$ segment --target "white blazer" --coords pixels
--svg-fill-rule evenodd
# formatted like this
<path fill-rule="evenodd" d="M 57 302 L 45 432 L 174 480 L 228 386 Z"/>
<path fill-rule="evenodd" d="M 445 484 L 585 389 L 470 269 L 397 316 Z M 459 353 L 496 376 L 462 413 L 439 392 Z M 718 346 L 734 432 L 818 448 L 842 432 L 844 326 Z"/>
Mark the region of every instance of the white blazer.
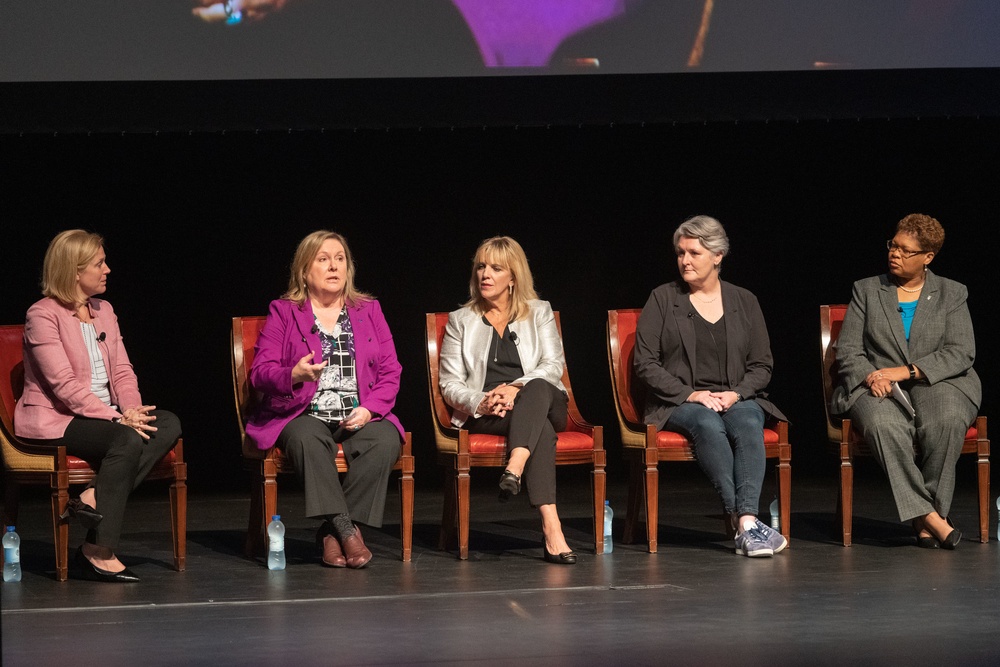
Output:
<path fill-rule="evenodd" d="M 493 327 L 483 321 L 483 315 L 467 306 L 450 313 L 442 344 L 439 368 L 439 383 L 445 402 L 453 408 L 452 424 L 459 428 L 471 417 L 478 417 L 475 412 L 485 395 L 484 386 Z M 529 302 L 530 314 L 526 319 L 508 323 L 509 329 L 517 336 L 517 349 L 524 375 L 509 384 L 522 384 L 534 379 L 541 379 L 549 382 L 565 393 L 566 389 L 561 381 L 565 364 L 562 343 L 551 306 L 547 301 L 533 300 Z"/>

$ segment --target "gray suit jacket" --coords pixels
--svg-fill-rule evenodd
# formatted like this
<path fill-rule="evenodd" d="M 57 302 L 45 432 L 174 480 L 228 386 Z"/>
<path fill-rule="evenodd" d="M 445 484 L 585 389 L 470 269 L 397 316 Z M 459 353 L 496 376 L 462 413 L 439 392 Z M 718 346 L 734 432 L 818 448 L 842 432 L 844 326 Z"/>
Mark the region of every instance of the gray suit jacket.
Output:
<path fill-rule="evenodd" d="M 687 285 L 679 280 L 658 287 L 651 292 L 637 324 L 634 358 L 634 370 L 646 389 L 643 421 L 663 429 L 673 409 L 682 404 L 694 390 L 695 347 L 696 335 Z M 748 290 L 723 281 L 722 294 L 727 340 L 727 389 L 740 393 L 745 400 L 755 400 L 771 417 L 786 420 L 783 414 L 767 399 L 766 389 L 772 373 L 773 362 L 766 325 L 756 297 Z"/>
<path fill-rule="evenodd" d="M 860 395 L 868 391 L 864 383 L 866 376 L 875 369 L 913 364 L 919 368 L 929 384 L 944 383 L 952 385 L 968 397 L 977 408 L 981 402 L 981 382 L 972 367 L 975 356 L 975 342 L 973 328 L 967 304 L 967 288 L 961 283 L 940 277 L 928 270 L 925 283 L 911 326 L 910 338 L 907 342 L 898 306 L 896 286 L 886 274 L 854 282 L 852 299 L 844 319 L 836 348 L 839 381 L 831 400 L 831 413 L 845 414 Z"/>
<path fill-rule="evenodd" d="M 467 306 L 450 313 L 443 339 L 439 365 L 439 383 L 445 402 L 453 408 L 452 424 L 459 427 L 474 415 L 485 394 L 483 390 L 493 329 L 490 324 L 484 323 L 482 314 Z M 564 354 L 553 311 L 548 301 L 534 300 L 530 302 L 529 318 L 509 323 L 508 327 L 517 337 L 517 349 L 524 375 L 510 383 L 524 384 L 533 379 L 543 379 L 565 392 L 561 379 L 564 367 Z"/>

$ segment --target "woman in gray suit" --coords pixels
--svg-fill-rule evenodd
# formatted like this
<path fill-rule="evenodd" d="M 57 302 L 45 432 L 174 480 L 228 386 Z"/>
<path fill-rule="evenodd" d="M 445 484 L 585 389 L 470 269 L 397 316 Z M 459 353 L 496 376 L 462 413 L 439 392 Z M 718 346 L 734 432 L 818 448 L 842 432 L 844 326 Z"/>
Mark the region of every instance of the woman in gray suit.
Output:
<path fill-rule="evenodd" d="M 889 273 L 857 281 L 836 347 L 839 381 L 832 398 L 831 412 L 848 415 L 869 445 L 888 477 L 901 521 L 911 521 L 920 547 L 954 549 L 962 537 L 948 518 L 955 484 L 955 467 L 969 425 L 975 420 L 981 400 L 981 383 L 973 367 L 975 344 L 965 285 L 935 275 L 928 267 L 942 246 L 946 234 L 937 219 L 921 214 L 910 214 L 898 222 L 895 237 L 887 242 Z M 883 400 L 893 394 L 894 384 L 907 396 L 915 414 L 911 414 L 898 400 Z M 914 444 L 920 459 L 914 458 Z"/>
<path fill-rule="evenodd" d="M 440 360 L 439 381 L 444 401 L 453 408 L 452 424 L 471 432 L 505 436 L 509 461 L 499 483 L 501 501 L 519 493 L 523 478 L 531 505 L 540 509 L 544 539 L 544 560 L 559 564 L 575 564 L 576 556 L 566 542 L 556 508 L 555 450 L 558 432 L 566 429 L 568 399 L 561 381 L 564 365 L 562 346 L 550 303 L 538 299 L 523 248 L 511 237 L 494 237 L 483 242 L 475 253 L 469 285 L 470 299 L 463 307 L 450 313 L 443 340 Z"/>
<path fill-rule="evenodd" d="M 680 225 L 672 237 L 681 279 L 653 289 L 637 323 L 634 363 L 636 375 L 646 386 L 644 421 L 660 429 L 681 433 L 691 441 L 695 456 L 716 489 L 735 532 L 735 553 L 752 557 L 769 557 L 787 547 L 787 539 L 756 518 L 766 463 L 763 430 L 766 414 L 784 420 L 782 413 L 765 397 L 773 366 L 767 329 L 756 297 L 747 290 L 719 279 L 720 265 L 729 250 L 729 240 L 720 222 L 708 216 L 695 216 Z"/>

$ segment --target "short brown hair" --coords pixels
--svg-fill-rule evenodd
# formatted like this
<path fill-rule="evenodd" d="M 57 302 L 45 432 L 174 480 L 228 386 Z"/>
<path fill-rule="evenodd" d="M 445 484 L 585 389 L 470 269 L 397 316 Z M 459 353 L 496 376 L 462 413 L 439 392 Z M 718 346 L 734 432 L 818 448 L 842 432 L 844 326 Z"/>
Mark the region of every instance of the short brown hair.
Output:
<path fill-rule="evenodd" d="M 925 214 L 910 214 L 901 219 L 897 224 L 896 231 L 913 235 L 923 251 L 937 254 L 943 245 L 945 234 L 944 230 L 938 220 Z"/>
<path fill-rule="evenodd" d="M 44 258 L 41 285 L 43 295 L 55 299 L 67 307 L 81 305 L 77 290 L 77 276 L 98 253 L 103 246 L 104 240 L 100 235 L 80 229 L 65 230 L 54 237 L 49 245 Z"/>

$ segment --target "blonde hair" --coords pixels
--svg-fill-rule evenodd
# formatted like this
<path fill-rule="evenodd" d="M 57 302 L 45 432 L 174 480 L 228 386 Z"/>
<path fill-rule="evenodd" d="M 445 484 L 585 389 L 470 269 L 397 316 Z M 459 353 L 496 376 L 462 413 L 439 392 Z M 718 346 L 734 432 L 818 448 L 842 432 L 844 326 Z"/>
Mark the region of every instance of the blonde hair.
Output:
<path fill-rule="evenodd" d="M 495 264 L 511 272 L 513 280 L 513 288 L 509 302 L 508 311 L 508 321 L 517 321 L 526 318 L 530 312 L 529 300 L 539 299 L 533 285 L 533 280 L 525 253 L 516 240 L 506 236 L 498 236 L 486 240 L 481 243 L 473 258 L 471 275 L 469 284 L 470 300 L 464 305 L 484 314 L 490 307 L 489 302 L 481 296 L 477 274 L 479 264 Z"/>
<path fill-rule="evenodd" d="M 41 284 L 42 294 L 58 301 L 68 307 L 80 305 L 87 300 L 80 301 L 77 286 L 77 277 L 103 247 L 104 241 L 100 235 L 80 229 L 65 230 L 55 236 L 50 243 L 44 257 Z"/>
<path fill-rule="evenodd" d="M 318 254 L 324 242 L 331 239 L 338 241 L 343 247 L 345 254 L 347 275 L 344 284 L 344 299 L 346 305 L 354 307 L 360 303 L 375 299 L 372 295 L 357 290 L 354 284 L 355 264 L 346 240 L 342 235 L 328 230 L 318 230 L 308 235 L 301 240 L 295 253 L 291 266 L 288 288 L 282 297 L 299 305 L 303 304 L 309 295 L 305 277 L 312 263 Z"/>

